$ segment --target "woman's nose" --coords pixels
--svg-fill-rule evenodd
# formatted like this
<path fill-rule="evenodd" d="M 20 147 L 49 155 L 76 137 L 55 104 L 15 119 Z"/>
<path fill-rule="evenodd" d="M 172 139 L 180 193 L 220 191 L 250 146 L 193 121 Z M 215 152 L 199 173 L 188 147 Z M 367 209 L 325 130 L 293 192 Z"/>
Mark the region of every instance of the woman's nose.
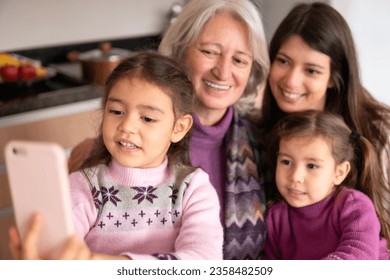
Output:
<path fill-rule="evenodd" d="M 299 69 L 295 68 L 291 68 L 290 70 L 285 73 L 284 82 L 286 88 L 294 89 L 301 86 L 301 85 L 303 81 L 303 76 Z"/>
<path fill-rule="evenodd" d="M 217 79 L 223 81 L 223 80 L 227 80 L 230 77 L 231 73 L 231 64 L 229 59 L 222 57 L 220 57 L 216 62 L 216 63 L 213 69 L 212 68 L 212 72 Z"/>

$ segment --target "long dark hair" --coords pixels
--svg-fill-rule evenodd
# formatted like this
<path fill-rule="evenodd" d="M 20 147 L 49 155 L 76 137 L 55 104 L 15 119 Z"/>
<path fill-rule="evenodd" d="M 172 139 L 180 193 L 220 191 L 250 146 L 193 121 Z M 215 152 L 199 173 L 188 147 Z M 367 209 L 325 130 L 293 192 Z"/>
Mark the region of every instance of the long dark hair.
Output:
<path fill-rule="evenodd" d="M 351 31 L 346 21 L 339 12 L 327 4 L 317 2 L 308 4 L 300 4 L 293 8 L 278 27 L 270 43 L 270 60 L 272 64 L 275 60 L 276 56 L 284 42 L 293 35 L 297 35 L 312 48 L 330 57 L 331 61 L 331 80 L 334 86 L 327 91 L 326 98 L 325 110 L 341 116 L 351 130 L 356 131 L 370 141 L 373 145 L 378 158 L 382 159 L 383 166 L 388 164 L 389 158 L 382 158 L 381 153 L 389 147 L 390 115 L 390 107 L 376 100 L 363 86 L 360 79 L 358 60 Z M 286 113 L 279 109 L 268 83 L 264 93 L 262 109 L 261 131 L 259 137 L 266 152 L 269 138 L 275 125 Z M 378 186 L 375 192 L 370 195 L 382 220 L 387 222 L 381 224 L 388 237 L 390 233 L 390 185 L 387 177 L 386 184 Z M 378 171 L 388 177 L 390 171 L 380 166 Z M 264 170 L 267 175 L 267 168 L 264 164 Z"/>
<path fill-rule="evenodd" d="M 358 189 L 370 197 L 381 199 L 386 199 L 378 196 L 378 192 L 386 183 L 382 172 L 378 172 L 380 169 L 380 162 L 375 151 L 373 146 L 368 139 L 349 128 L 340 116 L 326 111 L 311 111 L 292 113 L 281 119 L 276 125 L 273 133 L 272 142 L 272 156 L 269 161 L 272 162 L 273 175 L 275 174 L 276 166 L 276 156 L 279 149 L 279 144 L 282 139 L 287 140 L 294 138 L 301 138 L 322 137 L 330 146 L 333 158 L 337 164 L 347 161 L 351 164 L 351 168 L 347 176 L 340 185 Z M 390 242 L 390 224 L 386 217 L 379 206 L 383 203 L 379 201 L 374 201 L 375 208 L 380 218 L 382 235 Z M 278 199 L 276 187 L 274 188 L 275 194 L 275 199 Z"/>
<path fill-rule="evenodd" d="M 173 60 L 165 56 L 151 52 L 143 52 L 125 60 L 114 69 L 107 79 L 105 86 L 105 93 L 102 102 L 102 109 L 104 110 L 109 95 L 111 90 L 118 81 L 124 78 L 132 80 L 133 79 L 144 81 L 158 87 L 164 92 L 171 97 L 172 101 L 174 114 L 176 119 L 185 114 L 192 114 L 195 101 L 192 84 L 187 77 L 187 74 L 181 66 Z M 189 154 L 189 146 L 190 132 L 188 132 L 181 141 L 171 144 L 167 153 L 169 167 L 174 169 L 179 172 L 180 176 L 184 176 L 194 169 L 191 165 Z M 100 129 L 100 133 L 96 140 L 94 149 L 89 157 L 82 164 L 81 169 L 90 168 L 99 164 L 103 164 L 108 165 L 111 161 L 111 155 L 104 144 L 102 134 L 102 129 Z"/>
<path fill-rule="evenodd" d="M 285 41 L 293 35 L 298 35 L 312 48 L 331 57 L 331 79 L 334 86 L 327 91 L 325 110 L 341 115 L 351 129 L 358 131 L 367 137 L 378 149 L 388 144 L 388 135 L 376 125 L 372 126 L 372 122 L 383 123 L 386 127 L 390 128 L 389 118 L 390 114 L 390 108 L 374 99 L 370 93 L 363 86 L 360 79 L 358 60 L 351 31 L 346 21 L 337 10 L 324 3 L 299 4 L 286 16 L 277 29 L 270 43 L 270 61 L 274 61 L 279 50 Z M 265 132 L 270 132 L 277 121 L 286 114 L 279 109 L 268 84 L 264 96 L 262 111 L 263 123 Z"/>

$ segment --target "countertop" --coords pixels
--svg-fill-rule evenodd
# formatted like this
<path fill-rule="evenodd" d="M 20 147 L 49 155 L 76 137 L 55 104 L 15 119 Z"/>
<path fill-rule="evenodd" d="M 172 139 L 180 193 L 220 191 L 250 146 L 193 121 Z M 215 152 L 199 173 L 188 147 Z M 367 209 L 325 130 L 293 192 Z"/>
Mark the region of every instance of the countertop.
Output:
<path fill-rule="evenodd" d="M 79 86 L 41 93 L 26 97 L 20 97 L 4 101 L 0 101 L 0 127 L 2 127 L 51 118 L 67 115 L 89 110 L 100 108 L 100 101 L 103 94 L 102 88 L 80 83 Z M 76 80 L 81 80 L 81 65 L 78 63 L 65 63 L 51 66 L 60 74 L 68 76 Z"/>

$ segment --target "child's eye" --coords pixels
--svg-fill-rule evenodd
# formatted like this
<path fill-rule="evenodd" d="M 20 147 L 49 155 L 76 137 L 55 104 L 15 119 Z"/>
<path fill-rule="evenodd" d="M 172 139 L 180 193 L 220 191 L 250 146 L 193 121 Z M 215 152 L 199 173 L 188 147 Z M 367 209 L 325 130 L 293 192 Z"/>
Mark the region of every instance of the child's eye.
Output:
<path fill-rule="evenodd" d="M 125 113 L 122 111 L 113 109 L 109 109 L 109 113 L 113 114 L 114 115 L 122 115 Z"/>
<path fill-rule="evenodd" d="M 141 117 L 141 119 L 148 123 L 151 123 L 157 121 L 155 119 L 148 117 Z"/>
<path fill-rule="evenodd" d="M 286 159 L 282 159 L 281 161 L 280 159 L 280 163 L 284 165 L 288 165 L 286 166 L 291 165 L 291 161 Z"/>
<path fill-rule="evenodd" d="M 319 166 L 315 164 L 314 164 L 311 163 L 306 166 L 310 169 L 317 169 Z"/>

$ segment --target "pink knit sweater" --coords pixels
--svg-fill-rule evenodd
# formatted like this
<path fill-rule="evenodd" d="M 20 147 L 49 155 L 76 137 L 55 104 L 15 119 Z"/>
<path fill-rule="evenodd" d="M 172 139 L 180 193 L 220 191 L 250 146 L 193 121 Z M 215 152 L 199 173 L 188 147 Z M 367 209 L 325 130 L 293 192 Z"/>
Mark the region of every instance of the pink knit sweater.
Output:
<path fill-rule="evenodd" d="M 202 170 L 198 169 L 186 177 L 180 186 L 173 186 L 175 176 L 169 172 L 166 159 L 161 166 L 148 169 L 126 168 L 113 161 L 109 167 L 102 165 L 85 172 L 77 172 L 70 175 L 71 191 L 75 231 L 83 238 L 92 251 L 115 255 L 126 255 L 133 259 L 222 259 L 223 230 L 220 222 L 219 215 L 220 208 L 216 192 L 209 181 L 208 175 Z"/>

